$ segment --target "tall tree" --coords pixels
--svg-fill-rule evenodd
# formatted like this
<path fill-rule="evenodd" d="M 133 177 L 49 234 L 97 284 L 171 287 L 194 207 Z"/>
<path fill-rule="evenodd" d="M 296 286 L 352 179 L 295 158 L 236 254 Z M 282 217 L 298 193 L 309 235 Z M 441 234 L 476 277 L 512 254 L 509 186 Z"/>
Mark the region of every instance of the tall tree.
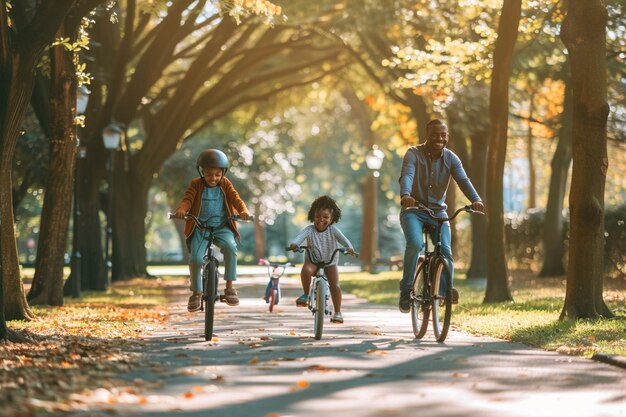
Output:
<path fill-rule="evenodd" d="M 513 300 L 508 285 L 508 270 L 506 260 L 504 238 L 503 181 L 508 133 L 509 83 L 513 56 L 521 14 L 521 0 L 511 0 L 503 2 L 502 13 L 498 27 L 498 37 L 496 42 L 493 60 L 493 68 L 490 98 L 490 136 L 488 153 L 487 176 L 487 246 L 488 250 L 487 279 L 487 287 L 484 302 L 495 302 Z"/>
<path fill-rule="evenodd" d="M 7 320 L 18 319 L 28 319 L 33 317 L 26 300 L 20 274 L 14 228 L 14 220 L 12 198 L 12 176 L 13 158 L 22 120 L 26 111 L 35 84 L 35 66 L 45 46 L 51 44 L 58 29 L 77 0 L 60 0 L 55 2 L 44 2 L 33 8 L 28 7 L 27 2 L 18 2 L 12 5 L 10 19 L 4 4 L 0 8 L 0 166 L 0 193 L 3 197 L 0 201 L 0 244 L 3 250 L 0 254 L 3 272 L 4 312 Z"/>
<path fill-rule="evenodd" d="M 78 83 L 77 76 L 78 53 L 81 45 L 87 42 L 85 27 L 81 28 L 82 16 L 90 10 L 84 9 L 77 9 L 68 14 L 56 37 L 59 41 L 50 50 L 50 87 L 48 111 L 50 124 L 49 160 L 44 201 L 41 219 L 39 240 L 44 244 L 38 246 L 35 273 L 31 289 L 26 297 L 31 305 L 39 304 L 63 305 L 63 271 L 69 220 L 73 195 L 76 154 L 78 147 L 76 120 L 76 95 Z M 95 5 L 99 0 L 94 0 L 91 5 L 83 4 L 88 7 Z"/>
<path fill-rule="evenodd" d="M 568 51 L 571 70 L 573 110 L 572 175 L 569 204 L 570 208 L 570 239 L 568 272 L 565 301 L 561 314 L 562 319 L 609 317 L 614 316 L 603 301 L 604 253 L 604 191 L 608 166 L 607 147 L 607 123 L 609 108 L 607 100 L 606 45 L 607 8 L 604 0 L 571 0 L 568 6 L 567 15 L 561 29 L 561 38 Z"/>
<path fill-rule="evenodd" d="M 572 156 L 572 104 L 571 89 L 567 80 L 564 96 L 561 126 L 558 136 L 558 143 L 551 162 L 551 173 L 547 206 L 544 221 L 543 244 L 543 263 L 539 273 L 540 277 L 565 275 L 564 258 L 565 251 L 564 238 L 564 218 L 563 213 L 564 199 Z"/>

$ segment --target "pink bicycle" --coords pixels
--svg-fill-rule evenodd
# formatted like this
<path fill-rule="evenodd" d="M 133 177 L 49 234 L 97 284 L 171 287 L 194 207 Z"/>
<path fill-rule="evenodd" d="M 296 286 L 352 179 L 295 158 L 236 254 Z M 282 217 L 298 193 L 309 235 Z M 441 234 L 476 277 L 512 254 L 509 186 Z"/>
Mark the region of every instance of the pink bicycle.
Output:
<path fill-rule="evenodd" d="M 274 306 L 280 302 L 281 293 L 279 281 L 287 267 L 294 266 L 291 262 L 281 263 L 271 262 L 267 259 L 261 258 L 259 261 L 259 265 L 267 266 L 268 272 L 268 276 L 270 280 L 266 288 L 264 299 L 269 305 L 269 312 L 273 312 Z"/>

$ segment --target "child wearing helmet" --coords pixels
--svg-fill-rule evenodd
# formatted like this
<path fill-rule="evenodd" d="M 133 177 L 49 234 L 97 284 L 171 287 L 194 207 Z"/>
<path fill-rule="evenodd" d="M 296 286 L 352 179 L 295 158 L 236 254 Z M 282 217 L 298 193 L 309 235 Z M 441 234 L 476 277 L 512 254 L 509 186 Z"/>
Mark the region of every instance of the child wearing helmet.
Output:
<path fill-rule="evenodd" d="M 207 149 L 198 155 L 196 167 L 200 177 L 192 180 L 173 217 L 182 219 L 188 213 L 195 215 L 204 224 L 215 227 L 223 225 L 215 230 L 215 244 L 220 248 L 224 258 L 224 262 L 226 287 L 224 292 L 226 303 L 231 306 L 235 306 L 239 304 L 238 294 L 232 283 L 236 280 L 237 254 L 236 239 L 240 238 L 236 223 L 226 218 L 237 213 L 242 220 L 248 220 L 250 216 L 247 208 L 231 181 L 224 177 L 229 165 L 227 156 L 221 151 L 216 149 Z M 196 228 L 195 223 L 190 219 L 185 222 L 184 232 L 188 248 L 190 252 L 190 288 L 192 292 L 188 304 L 188 311 L 192 312 L 197 311 L 201 308 L 202 283 L 201 278 L 201 269 L 207 242 L 200 230 Z"/>

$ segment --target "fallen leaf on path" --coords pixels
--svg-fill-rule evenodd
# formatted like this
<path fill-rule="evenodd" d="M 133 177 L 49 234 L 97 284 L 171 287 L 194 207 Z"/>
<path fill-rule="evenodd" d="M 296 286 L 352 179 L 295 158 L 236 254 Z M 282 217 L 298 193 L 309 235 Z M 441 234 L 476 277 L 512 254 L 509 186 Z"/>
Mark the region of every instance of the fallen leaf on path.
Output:
<path fill-rule="evenodd" d="M 254 357 L 250 359 L 249 363 L 252 364 L 257 364 L 258 362 L 258 358 L 256 357 Z"/>
<path fill-rule="evenodd" d="M 307 368 L 305 372 L 309 372 L 328 373 L 334 373 L 338 372 L 338 370 L 333 368 L 329 368 L 325 366 L 321 365 L 312 365 Z"/>
<path fill-rule="evenodd" d="M 387 352 L 381 350 L 375 349 L 370 349 L 365 352 L 368 354 L 375 354 L 380 355 L 382 356 L 387 354 Z"/>
<path fill-rule="evenodd" d="M 183 394 L 183 398 L 188 399 L 190 399 L 194 397 L 194 394 L 191 392 L 186 392 Z"/>

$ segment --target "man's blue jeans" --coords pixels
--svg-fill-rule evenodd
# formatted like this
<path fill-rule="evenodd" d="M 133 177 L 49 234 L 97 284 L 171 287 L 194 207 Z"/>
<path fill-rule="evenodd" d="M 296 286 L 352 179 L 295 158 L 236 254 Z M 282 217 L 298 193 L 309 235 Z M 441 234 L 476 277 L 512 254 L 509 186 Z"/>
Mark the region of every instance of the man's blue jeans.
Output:
<path fill-rule="evenodd" d="M 436 226 L 437 222 L 430 217 L 427 213 L 413 210 L 402 210 L 400 214 L 400 222 L 406 241 L 406 245 L 404 257 L 404 266 L 402 279 L 400 283 L 400 291 L 410 291 L 415 273 L 416 266 L 419 256 L 424 251 L 424 236 L 422 230 L 424 225 L 428 224 Z M 450 278 L 452 284 L 453 282 L 453 271 L 454 267 L 451 249 L 451 230 L 449 222 L 445 222 L 441 229 L 441 234 L 442 252 L 444 256 L 448 261 L 448 265 L 450 269 Z M 436 230 L 430 233 L 430 239 L 436 242 Z M 447 215 L 443 211 L 442 215 Z"/>

